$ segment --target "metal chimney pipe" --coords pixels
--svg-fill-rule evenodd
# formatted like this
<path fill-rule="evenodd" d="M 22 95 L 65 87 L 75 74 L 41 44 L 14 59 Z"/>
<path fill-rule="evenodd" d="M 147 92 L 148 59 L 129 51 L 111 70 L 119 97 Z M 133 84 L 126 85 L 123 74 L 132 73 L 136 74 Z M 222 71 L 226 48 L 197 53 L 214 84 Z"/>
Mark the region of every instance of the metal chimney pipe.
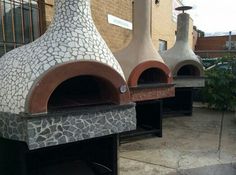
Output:
<path fill-rule="evenodd" d="M 229 34 L 229 41 L 228 39 L 229 45 L 228 50 L 231 50 L 232 46 L 232 31 L 230 31 Z"/>

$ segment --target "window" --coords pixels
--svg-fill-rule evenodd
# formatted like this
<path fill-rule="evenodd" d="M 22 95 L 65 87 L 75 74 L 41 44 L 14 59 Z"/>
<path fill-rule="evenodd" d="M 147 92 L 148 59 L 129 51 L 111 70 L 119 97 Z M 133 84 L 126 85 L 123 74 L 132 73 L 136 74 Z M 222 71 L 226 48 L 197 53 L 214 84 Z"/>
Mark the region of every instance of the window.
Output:
<path fill-rule="evenodd" d="M 167 50 L 167 41 L 159 39 L 159 52 L 163 52 L 163 51 Z"/>
<path fill-rule="evenodd" d="M 15 48 L 33 41 L 34 40 L 40 36 L 41 32 L 41 21 L 40 14 L 41 12 L 39 6 L 40 8 L 38 1 L 40 0 L 1 0 L 0 9 L 0 15 L 1 13 L 0 20 L 0 56 L 1 56 L 5 53 Z"/>

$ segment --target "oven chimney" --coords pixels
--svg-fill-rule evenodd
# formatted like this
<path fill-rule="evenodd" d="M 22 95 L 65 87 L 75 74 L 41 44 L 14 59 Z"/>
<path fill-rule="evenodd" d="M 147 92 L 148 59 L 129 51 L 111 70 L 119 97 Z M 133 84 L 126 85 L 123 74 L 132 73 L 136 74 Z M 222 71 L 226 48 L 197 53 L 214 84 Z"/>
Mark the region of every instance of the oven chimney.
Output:
<path fill-rule="evenodd" d="M 150 33 L 151 29 L 150 30 L 151 24 L 151 17 L 150 19 L 151 13 L 151 2 L 150 0 L 142 1 L 141 0 L 139 1 L 137 0 L 133 2 L 133 41 L 135 40 L 135 42 L 142 41 L 143 43 L 143 41 L 147 43 L 153 47 L 154 49 L 154 47 L 152 44 Z"/>
<path fill-rule="evenodd" d="M 168 50 L 160 54 L 163 58 L 165 62 L 169 67 L 171 70 L 174 77 L 179 76 L 193 76 L 198 77 L 203 76 L 203 67 L 198 57 L 189 46 L 189 22 L 190 18 L 189 14 L 185 13 L 186 10 L 189 10 L 193 8 L 189 6 L 183 6 L 176 8 L 176 10 L 183 11 L 183 13 L 179 14 L 177 18 L 177 32 L 176 41 L 173 47 Z M 179 73 L 179 71 L 184 72 L 183 74 Z M 184 71 L 185 67 L 188 71 Z"/>
<path fill-rule="evenodd" d="M 177 20 L 177 31 L 176 42 L 181 41 L 185 42 L 184 43 L 184 44 L 188 44 L 189 34 L 189 14 L 185 13 L 182 13 L 178 15 Z"/>
<path fill-rule="evenodd" d="M 133 36 L 131 41 L 127 47 L 118 52 L 114 54 L 121 66 L 124 72 L 126 80 L 127 80 L 129 85 L 132 86 L 130 83 L 131 75 L 134 70 L 138 65 L 143 64 L 150 65 L 145 68 L 149 68 L 153 66 L 151 62 L 154 61 L 156 64 L 158 68 L 162 69 L 165 73 L 168 80 L 170 83 L 171 75 L 169 69 L 165 64 L 163 60 L 155 48 L 152 41 L 150 32 L 151 30 L 151 13 L 152 1 L 150 0 L 134 0 L 133 9 Z"/>
<path fill-rule="evenodd" d="M 163 113 L 169 114 L 173 114 L 177 116 L 180 115 L 192 115 L 193 103 L 193 88 L 204 87 L 205 81 L 203 75 L 204 71 L 203 70 L 203 66 L 200 61 L 200 59 L 192 50 L 189 45 L 189 24 L 190 18 L 189 14 L 185 13 L 186 9 L 187 11 L 193 8 L 189 6 L 182 6 L 175 9 L 179 11 L 183 11 L 177 16 L 177 32 L 176 41 L 173 47 L 166 51 L 161 54 L 164 60 L 171 70 L 172 71 L 175 87 L 175 98 L 163 99 Z"/>

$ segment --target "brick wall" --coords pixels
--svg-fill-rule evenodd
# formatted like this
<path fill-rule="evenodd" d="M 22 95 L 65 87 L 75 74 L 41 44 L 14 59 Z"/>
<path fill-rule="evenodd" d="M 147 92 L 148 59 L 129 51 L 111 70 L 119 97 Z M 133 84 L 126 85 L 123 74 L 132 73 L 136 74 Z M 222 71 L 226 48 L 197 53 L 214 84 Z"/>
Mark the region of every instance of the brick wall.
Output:
<path fill-rule="evenodd" d="M 230 36 L 214 36 L 212 37 L 199 37 L 196 45 L 195 50 L 199 56 L 200 55 L 202 57 L 208 57 L 206 58 L 213 57 L 221 57 L 230 53 L 231 55 L 236 55 L 236 52 L 231 52 L 231 54 L 226 47 L 226 41 L 228 41 L 229 37 Z M 236 41 L 236 35 L 233 35 L 232 37 L 232 41 Z"/>
<path fill-rule="evenodd" d="M 125 20 L 132 22 L 132 0 L 91 0 L 92 17 L 93 17 L 95 24 L 99 31 L 111 50 L 115 52 L 122 49 L 122 48 L 126 47 L 132 38 L 132 31 L 113 25 L 108 23 L 107 15 L 110 14 L 118 17 Z M 173 21 L 172 16 L 172 0 L 166 0 L 160 1 L 159 5 L 154 4 L 155 0 L 151 0 L 153 1 L 152 8 L 152 25 L 151 29 L 153 42 L 158 51 L 159 45 L 159 39 L 167 41 L 167 46 L 168 48 L 172 47 L 175 42 L 175 38 L 176 22 Z M 47 25 L 50 23 L 53 12 L 53 4 L 54 0 L 45 0 L 46 6 L 46 19 Z M 190 22 L 189 43 L 192 48 L 193 42 L 193 22 L 191 18 Z"/>
<path fill-rule="evenodd" d="M 196 51 L 201 50 L 226 50 L 225 44 L 226 46 L 226 41 L 228 41 L 229 37 L 230 36 L 214 36 L 212 37 L 202 37 L 198 38 L 198 40 L 196 46 Z M 232 41 L 236 41 L 236 35 L 233 35 L 232 37 Z"/>
<path fill-rule="evenodd" d="M 192 47 L 194 50 L 197 43 L 198 37 L 198 32 L 195 30 L 193 30 L 193 36 Z"/>
<path fill-rule="evenodd" d="M 172 0 L 162 0 L 157 6 L 154 2 L 156 1 L 153 1 L 152 14 L 152 36 L 155 47 L 158 49 L 159 45 L 159 39 L 167 41 L 167 47 L 168 49 L 172 47 L 174 45 L 176 37 L 175 38 L 175 33 L 177 26 L 177 25 L 176 21 L 173 20 L 172 13 L 173 9 L 172 4 Z M 191 46 L 193 46 L 193 21 L 190 17 L 189 34 L 189 44 L 191 48 L 195 48 Z"/>
<path fill-rule="evenodd" d="M 109 24 L 107 19 L 107 15 L 110 14 L 118 17 L 125 20 L 132 21 L 132 0 L 92 0 L 91 2 L 92 11 L 92 15 L 96 26 L 106 42 L 112 51 L 115 52 L 121 49 L 126 46 L 130 41 L 132 37 L 132 31 L 113 25 Z"/>
<path fill-rule="evenodd" d="M 190 16 L 189 30 L 189 46 L 194 50 L 195 47 L 194 42 L 194 35 L 193 24 L 193 20 Z"/>
<path fill-rule="evenodd" d="M 172 1 L 168 0 L 162 1 L 164 0 L 160 1 L 159 5 L 156 5 L 153 1 L 152 16 L 152 34 L 153 42 L 157 50 L 159 47 L 159 39 L 167 41 L 167 47 L 168 49 L 173 46 L 174 42 L 175 44 L 175 38 L 176 24 L 177 23 L 172 20 Z"/>
<path fill-rule="evenodd" d="M 52 19 L 54 11 L 53 6 L 54 4 L 54 0 L 44 0 L 45 4 L 45 13 L 46 23 L 46 27 L 48 27 Z"/>

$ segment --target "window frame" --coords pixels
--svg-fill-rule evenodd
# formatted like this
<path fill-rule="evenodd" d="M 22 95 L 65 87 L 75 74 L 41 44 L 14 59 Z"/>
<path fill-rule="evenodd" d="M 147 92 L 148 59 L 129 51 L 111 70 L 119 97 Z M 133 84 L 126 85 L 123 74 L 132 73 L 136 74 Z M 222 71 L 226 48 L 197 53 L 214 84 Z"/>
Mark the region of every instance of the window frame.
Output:
<path fill-rule="evenodd" d="M 0 35 L 1 35 L 0 39 L 0 46 L 2 50 L 1 51 L 0 56 L 4 55 L 7 52 L 15 48 L 31 42 L 38 38 L 40 36 L 44 33 L 46 28 L 45 11 L 45 5 L 44 0 L 1 0 L 0 3 L 0 26 L 1 30 Z M 26 41 L 26 25 L 28 25 L 28 38 Z M 33 22 L 35 21 L 35 17 L 32 15 L 36 12 L 37 13 L 36 22 L 37 23 Z M 6 13 L 6 6 L 10 7 L 10 11 L 9 9 Z M 27 23 L 25 22 L 26 18 L 29 20 Z M 5 22 L 7 17 L 9 21 Z M 9 35 L 10 39 L 6 37 Z M 35 28 L 35 24 L 36 24 L 37 28 Z M 9 15 L 8 17 L 5 15 Z M 20 18 L 20 22 L 18 21 Z M 5 25 L 9 25 L 8 27 Z M 37 31 L 35 34 L 36 29 Z"/>

